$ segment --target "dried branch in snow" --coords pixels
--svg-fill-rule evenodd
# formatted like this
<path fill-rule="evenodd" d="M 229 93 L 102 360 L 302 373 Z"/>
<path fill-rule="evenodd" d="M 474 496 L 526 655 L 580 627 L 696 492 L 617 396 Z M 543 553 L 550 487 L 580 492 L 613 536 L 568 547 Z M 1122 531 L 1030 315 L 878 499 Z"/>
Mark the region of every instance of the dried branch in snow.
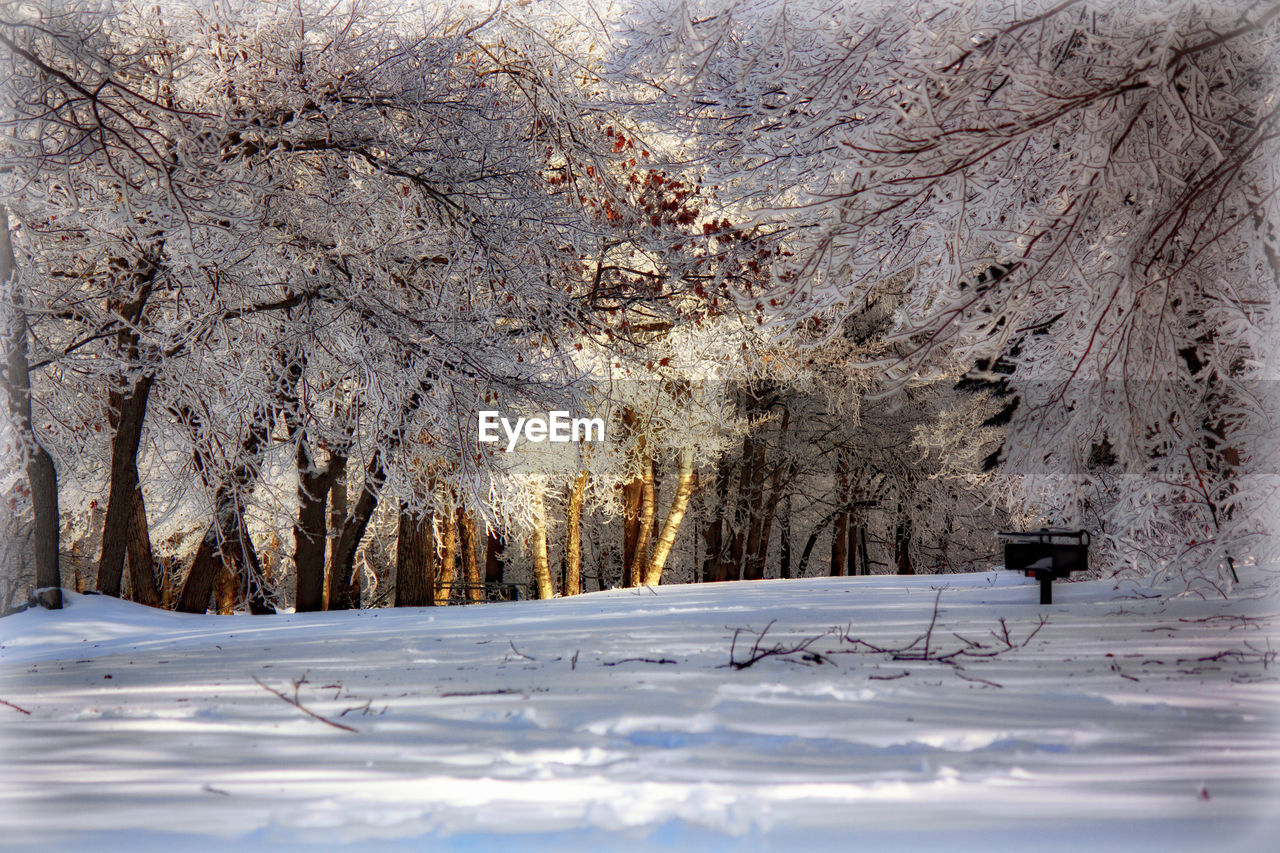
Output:
<path fill-rule="evenodd" d="M 307 682 L 305 673 L 300 678 L 293 681 L 293 694 L 292 698 L 281 691 L 266 684 L 259 679 L 256 674 L 251 677 L 259 686 L 287 703 L 292 705 L 305 714 L 335 728 L 354 733 L 358 730 L 344 724 L 333 721 L 309 709 L 302 704 L 298 695 L 301 686 Z"/>
<path fill-rule="evenodd" d="M 777 620 L 771 620 L 762 630 L 755 634 L 755 638 L 747 657 L 741 660 L 736 658 L 736 644 L 740 635 L 745 632 L 752 633 L 749 629 L 737 628 L 734 632 L 728 663 L 717 668 L 745 669 L 768 657 L 779 657 L 787 660 L 791 655 L 800 654 L 800 662 L 820 664 L 833 662 L 823 654 L 809 650 L 811 645 L 832 632 L 809 637 L 791 645 L 777 644 L 767 647 L 762 646 L 765 637 Z"/>

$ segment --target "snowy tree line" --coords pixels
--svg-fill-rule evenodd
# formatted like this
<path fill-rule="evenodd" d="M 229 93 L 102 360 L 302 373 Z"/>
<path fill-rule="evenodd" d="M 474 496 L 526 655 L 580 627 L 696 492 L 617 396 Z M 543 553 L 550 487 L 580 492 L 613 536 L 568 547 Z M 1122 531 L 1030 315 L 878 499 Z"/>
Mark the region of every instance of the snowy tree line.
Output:
<path fill-rule="evenodd" d="M 2 594 L 7 609 L 36 587 L 83 587 L 189 612 L 432 604 L 481 596 L 484 581 L 527 580 L 539 597 L 656 582 L 975 569 L 994 558 L 993 529 L 1012 524 L 1088 527 L 1105 570 L 1168 571 L 1199 591 L 1228 589 L 1235 561 L 1275 559 L 1280 477 L 1276 467 L 1276 120 L 1275 56 L 1280 5 L 1146 2 L 789 4 L 781 2 L 577 4 L 474 8 L 392 3 L 85 3 L 13 3 L 0 12 L 0 188 L 12 250 L 2 253 L 8 392 Z M 479 444 L 477 411 L 587 413 L 608 423 L 604 444 Z"/>

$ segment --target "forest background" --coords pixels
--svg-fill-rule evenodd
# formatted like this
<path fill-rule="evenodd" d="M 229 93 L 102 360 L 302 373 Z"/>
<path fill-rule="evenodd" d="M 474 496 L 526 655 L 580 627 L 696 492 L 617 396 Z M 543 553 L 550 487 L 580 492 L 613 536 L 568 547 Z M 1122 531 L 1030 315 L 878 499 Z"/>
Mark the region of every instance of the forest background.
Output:
<path fill-rule="evenodd" d="M 513 581 L 542 598 L 613 586 L 833 574 L 955 572 L 998 563 L 994 530 L 1042 525 L 1089 529 L 1098 572 L 1162 573 L 1199 594 L 1228 594 L 1237 565 L 1280 558 L 1278 418 L 1276 67 L 1280 4 L 1253 2 L 818 2 L 423 4 L 400 2 L 85 2 L 0 5 L 0 198 L 8 221 L 0 251 L 8 405 L 0 431 L 0 607 L 10 611 L 36 590 L 55 607 L 60 585 L 191 612 L 429 605 L 509 593 Z M 606 421 L 606 442 L 479 444 L 478 411 L 529 417 L 560 409 Z"/>

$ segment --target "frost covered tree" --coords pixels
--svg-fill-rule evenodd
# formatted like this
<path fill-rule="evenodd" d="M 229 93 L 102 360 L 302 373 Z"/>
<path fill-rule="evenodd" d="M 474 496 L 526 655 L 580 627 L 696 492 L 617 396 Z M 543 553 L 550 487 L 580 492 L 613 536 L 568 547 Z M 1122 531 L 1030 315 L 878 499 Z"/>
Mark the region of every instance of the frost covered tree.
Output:
<path fill-rule="evenodd" d="M 1276 295 L 1276 78 L 1280 6 L 1266 3 L 1061 2 L 872 2 L 809 7 L 768 1 L 639 6 L 623 18 L 619 67 L 658 84 L 650 108 L 677 108 L 684 129 L 763 220 L 796 225 L 796 257 L 776 268 L 777 313 L 800 321 L 855 313 L 888 281 L 904 281 L 891 332 L 895 352 L 881 366 L 903 381 L 1003 360 L 1018 398 L 1002 462 L 1015 500 L 1039 509 L 1047 521 L 1091 526 L 1124 565 L 1179 568 L 1217 584 L 1232 555 L 1258 557 L 1274 547 L 1263 535 L 1277 495 L 1271 456 L 1276 401 L 1258 381 L 1275 374 L 1274 324 L 1268 310 Z"/>
<path fill-rule="evenodd" d="M 19 498 L 29 499 L 32 518 L 30 529 L 32 555 L 35 566 L 35 586 L 42 591 L 42 602 L 52 609 L 59 609 L 62 603 L 58 545 L 59 531 L 57 476 L 53 459 L 40 440 L 33 420 L 28 353 L 28 328 L 18 269 L 10 238 L 7 210 L 0 204 L 0 317 L 4 319 L 6 357 L 5 376 L 9 415 L 0 434 L 6 457 L 20 463 L 26 483 L 14 483 L 5 521 L 0 535 L 4 536 L 3 555 L 7 562 L 20 563 L 26 548 L 21 544 Z M 5 583 L 6 600 L 0 603 L 0 610 L 8 610 L 8 597 L 14 590 Z"/>
<path fill-rule="evenodd" d="M 298 535 L 307 606 L 315 606 L 316 538 L 331 535 L 312 519 L 348 459 L 365 470 L 328 555 L 340 601 L 350 602 L 355 555 L 386 484 L 400 497 L 423 503 L 409 473 L 425 458 L 440 457 L 467 486 L 478 484 L 473 433 L 456 418 L 487 394 L 547 399 L 576 373 L 559 348 L 588 311 L 581 291 L 557 284 L 576 271 L 582 242 L 598 230 L 586 214 L 576 176 L 593 172 L 594 149 L 577 144 L 581 107 L 566 75 L 519 52 L 528 46 L 497 17 L 457 15 L 424 7 L 408 17 L 397 4 L 339 7 L 243 3 L 214 7 L 179 3 L 145 11 L 126 4 L 23 6 L 2 22 L 12 77 L 5 189 L 19 216 L 40 332 L 40 367 L 59 378 L 48 391 L 71 411 L 56 431 L 65 458 L 83 459 L 88 479 L 109 454 L 107 521 L 98 587 L 116 595 L 127 554 L 136 593 L 151 576 L 140 456 L 164 461 L 171 508 L 196 485 L 210 519 L 177 600 L 182 609 L 204 610 L 220 565 L 256 562 L 244 516 L 254 507 L 277 520 L 292 513 L 284 491 L 258 486 L 288 444 L 300 479 Z M 245 576 L 246 591 L 261 598 L 261 581 Z"/>

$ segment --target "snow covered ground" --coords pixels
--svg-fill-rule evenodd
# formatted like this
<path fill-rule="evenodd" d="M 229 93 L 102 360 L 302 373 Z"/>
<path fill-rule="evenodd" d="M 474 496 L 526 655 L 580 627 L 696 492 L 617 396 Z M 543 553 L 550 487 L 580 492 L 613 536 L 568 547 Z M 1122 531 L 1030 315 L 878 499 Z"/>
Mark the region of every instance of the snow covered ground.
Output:
<path fill-rule="evenodd" d="M 1055 585 L 1055 605 L 1040 607 L 1034 583 L 1010 572 L 959 576 L 846 578 L 662 587 L 541 602 L 257 617 L 192 616 L 154 611 L 107 598 L 71 595 L 63 612 L 28 611 L 0 622 L 0 844 L 40 848 L 184 849 L 240 845 L 265 848 L 377 843 L 396 849 L 1012 849 L 1272 850 L 1280 827 L 1280 602 L 1252 573 L 1231 600 L 1165 599 L 1130 584 L 1096 581 Z M 735 630 L 734 661 L 777 649 L 746 668 L 728 667 Z M 943 590 L 926 654 L 922 636 Z"/>

